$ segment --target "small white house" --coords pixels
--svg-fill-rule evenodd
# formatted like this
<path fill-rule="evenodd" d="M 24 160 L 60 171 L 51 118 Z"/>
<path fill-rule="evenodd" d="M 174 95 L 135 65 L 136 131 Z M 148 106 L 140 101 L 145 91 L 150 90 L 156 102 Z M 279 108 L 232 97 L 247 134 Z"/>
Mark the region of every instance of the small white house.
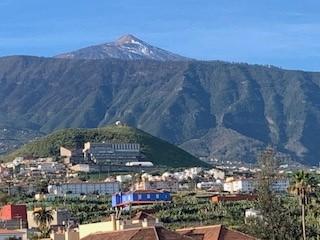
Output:
<path fill-rule="evenodd" d="M 212 181 L 210 182 L 200 182 L 196 184 L 197 188 L 203 190 L 207 190 L 212 189 L 216 191 L 220 191 L 222 187 L 222 184 L 217 182 L 212 182 Z"/>
<path fill-rule="evenodd" d="M 246 209 L 245 212 L 245 223 L 247 223 L 247 219 L 250 218 L 258 218 L 262 219 L 262 216 L 260 211 L 253 208 L 249 208 L 251 209 Z"/>
<path fill-rule="evenodd" d="M 132 180 L 132 176 L 128 174 L 129 175 L 120 175 L 116 176 L 116 180 L 121 183 L 126 182 L 128 182 Z"/>

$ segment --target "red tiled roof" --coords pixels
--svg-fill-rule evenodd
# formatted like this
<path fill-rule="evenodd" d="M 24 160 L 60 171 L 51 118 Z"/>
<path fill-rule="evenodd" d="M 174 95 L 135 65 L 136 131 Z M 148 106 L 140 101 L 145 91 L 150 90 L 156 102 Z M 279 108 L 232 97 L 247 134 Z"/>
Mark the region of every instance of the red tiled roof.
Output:
<path fill-rule="evenodd" d="M 118 231 L 99 233 L 91 234 L 81 239 L 84 240 L 111 240 L 115 239 L 120 240 L 130 240 L 136 234 L 138 234 L 139 230 L 140 229 L 132 229 L 128 230 Z"/>
<path fill-rule="evenodd" d="M 146 228 L 141 228 L 131 229 L 119 231 L 100 233 L 92 234 L 81 239 L 82 240 L 193 240 L 192 238 L 185 236 L 183 236 L 175 232 L 166 229 L 162 227 L 148 227 Z"/>
<path fill-rule="evenodd" d="M 23 232 L 12 230 L 4 229 L 0 229 L 0 234 L 23 234 Z"/>
<path fill-rule="evenodd" d="M 177 232 L 184 236 L 188 236 L 194 239 L 195 240 L 253 240 L 257 239 L 253 237 L 245 234 L 238 231 L 232 230 L 227 228 L 222 225 L 214 225 L 210 226 L 198 227 L 182 229 L 178 229 Z"/>
<path fill-rule="evenodd" d="M 161 227 L 158 227 L 154 228 L 156 231 L 158 236 L 158 240 L 194 240 L 193 238 L 186 236 L 180 235 L 179 233 L 172 231 L 169 230 L 165 228 Z"/>

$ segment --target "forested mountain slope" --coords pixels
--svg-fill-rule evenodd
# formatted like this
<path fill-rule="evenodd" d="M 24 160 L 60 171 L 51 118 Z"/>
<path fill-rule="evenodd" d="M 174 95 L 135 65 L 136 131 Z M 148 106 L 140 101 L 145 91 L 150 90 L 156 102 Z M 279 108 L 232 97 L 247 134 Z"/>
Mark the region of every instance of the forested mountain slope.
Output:
<path fill-rule="evenodd" d="M 62 59 L 15 56 L 0 58 L 0 124 L 8 128 L 15 127 L 16 122 L 34 131 L 48 133 L 57 129 L 69 127 L 97 127 L 120 120 L 154 135 L 181 146 L 190 152 L 199 156 L 209 156 L 233 160 L 253 160 L 257 149 L 270 144 L 276 146 L 278 150 L 288 153 L 295 159 L 305 163 L 317 163 L 320 156 L 320 149 L 318 145 L 320 141 L 320 74 L 308 72 L 283 70 L 278 68 L 244 64 L 235 64 L 220 62 L 180 61 L 124 60 L 109 59 L 105 60 L 90 60 Z"/>

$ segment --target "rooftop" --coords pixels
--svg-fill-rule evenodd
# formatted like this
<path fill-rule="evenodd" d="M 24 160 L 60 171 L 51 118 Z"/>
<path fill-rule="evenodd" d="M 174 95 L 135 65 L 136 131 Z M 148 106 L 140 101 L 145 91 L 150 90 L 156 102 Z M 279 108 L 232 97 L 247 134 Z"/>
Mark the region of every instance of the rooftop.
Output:
<path fill-rule="evenodd" d="M 0 230 L 0 234 L 22 234 L 25 232 L 22 232 L 15 230 L 1 229 Z"/>
<path fill-rule="evenodd" d="M 168 230 L 162 227 L 149 227 L 145 228 L 138 228 L 119 231 L 108 232 L 92 234 L 81 239 L 84 240 L 138 240 L 142 240 L 140 239 L 147 240 L 191 240 L 193 239 L 187 236 L 183 236 L 173 231 Z"/>
<path fill-rule="evenodd" d="M 167 192 L 169 191 L 157 190 L 149 189 L 151 190 L 136 190 L 125 192 L 120 192 L 113 194 L 116 195 L 123 193 L 122 194 L 138 193 L 162 193 Z"/>
<path fill-rule="evenodd" d="M 200 240 L 253 240 L 257 239 L 253 237 L 245 234 L 238 231 L 229 229 L 222 225 L 213 225 L 211 226 L 195 227 L 175 230 L 179 233 L 184 236 L 187 236 L 193 238 L 191 239 Z"/>
<path fill-rule="evenodd" d="M 132 206 L 141 205 L 145 205 L 154 204 L 155 202 L 158 203 L 167 203 L 171 201 L 162 201 L 164 200 L 158 201 L 160 200 L 155 201 L 149 200 L 151 201 L 129 201 L 123 202 L 119 204 L 116 205 L 116 207 L 126 206 L 130 205 Z"/>

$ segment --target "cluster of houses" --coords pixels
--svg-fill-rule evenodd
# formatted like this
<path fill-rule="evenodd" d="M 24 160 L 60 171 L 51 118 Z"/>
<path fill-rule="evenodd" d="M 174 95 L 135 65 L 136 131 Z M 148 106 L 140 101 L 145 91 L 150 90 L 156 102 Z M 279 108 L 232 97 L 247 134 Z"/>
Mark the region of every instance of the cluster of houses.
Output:
<path fill-rule="evenodd" d="M 72 171 L 67 164 L 55 161 L 51 158 L 27 159 L 17 158 L 13 161 L 0 166 L 0 188 L 4 191 L 8 191 L 9 194 L 23 192 L 29 194 L 34 194 L 38 192 L 37 184 L 43 180 L 49 182 L 46 192 L 52 196 L 67 196 L 96 194 L 113 194 L 121 191 L 136 190 L 161 190 L 173 193 L 180 191 L 205 191 L 219 193 L 254 193 L 258 183 L 256 178 L 254 178 L 254 172 L 246 170 L 240 171 L 227 171 L 224 169 L 214 168 L 209 170 L 205 170 L 199 167 L 190 168 L 182 171 L 170 172 L 165 172 L 160 175 L 152 175 L 146 172 L 137 176 L 133 174 L 126 174 L 110 177 L 103 181 L 80 181 L 79 178 L 73 178 L 78 175 Z M 279 177 L 272 182 L 272 190 L 279 192 L 285 192 L 289 185 L 289 180 L 285 177 Z M 121 150 L 128 148 L 134 152 L 139 153 L 139 145 L 131 144 L 126 144 L 125 146 L 113 144 L 112 147 Z M 92 146 L 92 144 L 86 146 L 86 153 Z M 131 152 L 128 156 L 132 157 Z"/>
<path fill-rule="evenodd" d="M 260 181 L 251 174 L 241 175 L 227 173 L 223 170 L 215 168 L 208 170 L 204 170 L 201 168 L 190 168 L 180 172 L 171 172 L 173 173 L 166 172 L 161 175 L 154 176 L 147 173 L 142 174 L 139 180 L 133 183 L 132 189 L 137 190 L 165 190 L 171 192 L 175 192 L 187 190 L 200 190 L 219 193 L 219 192 L 230 193 L 254 193 Z M 271 186 L 272 190 L 279 193 L 286 192 L 289 186 L 289 179 L 284 175 L 279 175 L 279 177 L 273 179 Z M 127 175 L 126 179 L 131 179 Z"/>
<path fill-rule="evenodd" d="M 100 239 L 111 240 L 120 239 L 124 240 L 135 239 L 162 240 L 229 240 L 233 239 L 242 240 L 253 240 L 256 238 L 237 231 L 229 229 L 222 225 L 215 225 L 200 227 L 194 227 L 172 230 L 166 229 L 160 221 L 151 214 L 144 212 L 139 212 L 134 216 L 127 220 L 117 220 L 114 215 L 110 216 L 110 220 L 105 222 L 82 225 L 79 226 L 79 238 L 86 240 L 96 240 Z"/>
<path fill-rule="evenodd" d="M 16 239 L 27 240 L 27 232 L 32 233 L 34 229 L 36 229 L 39 227 L 37 223 L 34 218 L 34 211 L 39 210 L 36 208 L 33 210 L 27 210 L 27 206 L 24 204 L 8 204 L 1 207 L 0 212 L 0 239 Z M 64 226 L 66 222 L 71 219 L 71 215 L 68 210 L 64 209 L 52 209 L 52 216 L 53 218 L 50 224 L 52 228 L 56 228 L 59 226 Z"/>
<path fill-rule="evenodd" d="M 125 239 L 131 239 L 137 232 L 141 233 L 136 237 L 150 236 L 151 231 L 154 235 L 154 239 L 211 239 L 208 233 L 215 231 L 220 234 L 224 231 L 239 235 L 239 239 L 254 239 L 254 238 L 219 225 L 204 227 L 197 227 L 172 231 L 165 228 L 162 223 L 151 215 L 146 213 L 141 213 L 129 219 L 122 219 L 121 212 L 132 207 L 139 208 L 143 206 L 158 203 L 165 204 L 172 201 L 172 194 L 181 191 L 196 191 L 210 193 L 207 197 L 214 203 L 230 201 L 252 201 L 257 199 L 255 192 L 257 184 L 257 179 L 247 172 L 238 174 L 231 174 L 224 170 L 216 168 L 205 170 L 201 168 L 190 168 L 182 171 L 172 172 L 165 172 L 160 175 L 153 175 L 149 173 L 120 175 L 110 177 L 103 181 L 94 182 L 82 181 L 73 181 L 66 176 L 58 183 L 56 178 L 47 187 L 47 194 L 40 197 L 64 196 L 99 195 L 112 195 L 112 206 L 115 210 L 115 214 L 110 216 L 110 220 L 97 223 L 68 225 L 72 217 L 67 210 L 62 209 L 54 210 L 54 220 L 51 224 L 52 230 L 51 239 L 63 240 L 94 239 L 117 239 L 117 236 L 121 236 Z M 33 215 L 34 210 L 28 211 L 25 205 L 5 205 L 0 211 L 0 228 L 4 231 L 0 233 L 0 239 L 11 238 L 27 239 L 27 232 L 37 227 Z M 67 175 L 67 170 L 51 159 L 41 159 L 36 167 L 33 161 L 20 159 L 16 159 L 13 165 L 11 174 L 18 180 L 22 175 L 43 177 L 54 173 Z M 289 185 L 289 180 L 284 177 L 273 179 L 272 190 L 278 192 L 285 192 Z M 28 171 L 40 172 L 40 174 L 28 175 Z M 245 215 L 257 214 L 253 209 Z M 198 234 L 202 234 L 204 238 L 199 238 Z M 222 234 L 220 239 L 225 239 Z M 124 188 L 129 186 L 129 190 Z"/>
<path fill-rule="evenodd" d="M 10 174 L 11 173 L 16 178 L 18 178 L 22 176 L 40 176 L 53 177 L 58 174 L 65 175 L 66 173 L 66 166 L 63 164 L 56 161 L 54 161 L 54 159 L 50 157 L 46 158 L 29 158 L 17 157 L 11 162 L 6 163 L 2 164 L 2 168 L 6 169 L 6 174 Z"/>
<path fill-rule="evenodd" d="M 60 148 L 60 162 L 50 157 L 42 158 L 16 157 L 13 161 L 6 163 L 0 164 L 0 190 L 8 192 L 10 194 L 16 194 L 22 192 L 28 194 L 33 194 L 40 190 L 36 187 L 42 182 L 49 182 L 51 186 L 50 191 L 56 195 L 69 193 L 76 194 L 91 194 L 95 193 L 106 194 L 111 194 L 120 190 L 120 183 L 115 180 L 107 183 L 101 182 L 91 183 L 69 182 L 78 176 L 80 172 L 103 172 L 116 170 L 121 171 L 133 172 L 145 168 L 149 168 L 154 165 L 150 162 L 146 162 L 145 157 L 141 151 L 140 144 L 136 143 L 114 143 L 106 142 L 98 143 L 86 142 L 83 148 L 68 149 L 62 146 Z"/>
<path fill-rule="evenodd" d="M 34 194 L 39 190 L 39 183 L 48 181 L 55 182 L 65 182 L 68 175 L 68 171 L 67 167 L 63 164 L 56 161 L 52 158 L 40 158 L 32 159 L 19 157 L 10 162 L 6 163 L 2 163 L 0 167 L 0 190 L 3 192 L 8 192 L 9 195 L 22 193 L 27 194 Z"/>
<path fill-rule="evenodd" d="M 254 177 L 257 170 L 243 167 L 233 168 L 216 167 L 208 170 L 197 167 L 154 175 L 150 174 L 154 169 L 152 163 L 148 162 L 142 153 L 140 145 L 136 143 L 88 143 L 84 144 L 84 148 L 71 149 L 60 147 L 61 162 L 51 158 L 26 159 L 17 157 L 14 161 L 0 165 L 0 190 L 6 191 L 10 194 L 22 192 L 29 194 L 35 194 L 35 198 L 74 197 L 80 197 L 84 195 L 112 195 L 112 206 L 115 210 L 115 214 L 106 221 L 88 224 L 69 224 L 72 217 L 67 210 L 59 209 L 53 211 L 52 231 L 51 239 L 62 240 L 74 240 L 83 239 L 87 240 L 110 239 L 142 239 L 146 236 L 150 239 L 166 240 L 177 239 L 201 240 L 208 239 L 255 239 L 254 238 L 219 225 L 203 227 L 195 227 L 173 231 L 166 229 L 160 221 L 149 213 L 141 212 L 128 219 L 122 219 L 121 212 L 132 207 L 139 208 L 143 206 L 158 203 L 165 204 L 172 201 L 172 194 L 182 191 L 194 191 L 204 193 L 214 203 L 246 200 L 250 201 L 257 200 L 255 194 L 259 181 Z M 33 215 L 34 210 L 28 211 L 25 205 L 9 205 L 2 206 L 0 213 L 0 240 L 14 238 L 27 239 L 27 229 L 37 228 Z M 77 176 L 79 172 L 111 171 L 115 170 L 129 173 L 110 176 L 103 181 L 96 181 L 80 180 Z M 280 193 L 286 192 L 289 186 L 289 179 L 283 175 L 272 180 L 271 190 Z M 45 194 L 41 193 L 37 185 L 42 181 L 46 181 Z M 253 208 L 245 214 L 249 216 L 257 214 Z M 237 236 L 233 238 L 229 238 L 225 236 Z M 216 238 L 212 238 L 214 232 Z"/>
<path fill-rule="evenodd" d="M 229 240 L 233 239 L 246 240 L 252 240 L 256 238 L 237 231 L 229 229 L 222 225 L 214 225 L 202 227 L 193 227 L 174 230 L 166 229 L 159 219 L 147 212 L 139 211 L 133 216 L 125 219 L 118 218 L 112 213 L 107 220 L 98 223 L 82 224 L 70 224 L 70 215 L 68 211 L 60 209 L 61 210 L 53 210 L 53 219 L 50 224 L 51 230 L 50 239 L 55 240 L 78 240 L 82 239 L 87 240 L 99 240 L 103 239 L 110 240 L 122 239 L 123 240 L 138 239 L 161 240 Z M 33 217 L 34 210 L 28 212 L 25 205 L 5 205 L 0 210 L 0 224 L 2 225 L 0 231 L 0 239 L 15 239 L 28 240 L 28 232 L 33 232 L 38 226 Z"/>

